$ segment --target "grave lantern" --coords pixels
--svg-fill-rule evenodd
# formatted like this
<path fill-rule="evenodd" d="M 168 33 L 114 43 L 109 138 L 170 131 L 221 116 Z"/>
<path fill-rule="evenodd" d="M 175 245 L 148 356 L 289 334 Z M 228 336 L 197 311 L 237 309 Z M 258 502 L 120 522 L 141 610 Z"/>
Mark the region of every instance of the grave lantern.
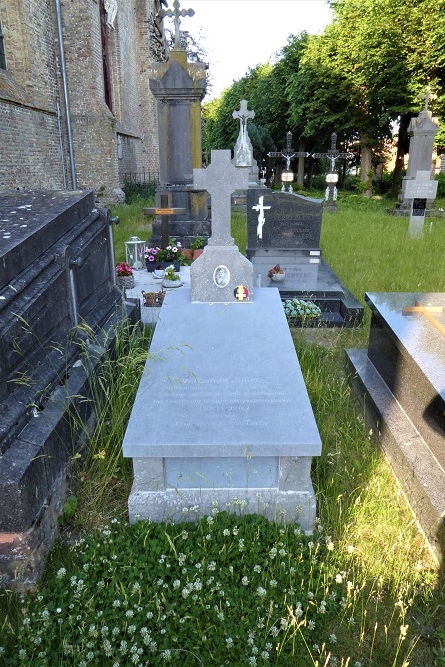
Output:
<path fill-rule="evenodd" d="M 129 241 L 125 242 L 126 256 L 126 263 L 130 265 L 134 270 L 139 270 L 143 269 L 145 263 L 144 250 L 145 246 L 145 242 L 140 240 L 140 238 L 136 236 L 132 236 Z"/>

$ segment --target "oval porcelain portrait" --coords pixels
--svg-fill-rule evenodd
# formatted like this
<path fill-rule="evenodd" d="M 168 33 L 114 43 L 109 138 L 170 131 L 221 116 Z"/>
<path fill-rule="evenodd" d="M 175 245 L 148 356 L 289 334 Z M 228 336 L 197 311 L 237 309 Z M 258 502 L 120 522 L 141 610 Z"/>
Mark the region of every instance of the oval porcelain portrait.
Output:
<path fill-rule="evenodd" d="M 223 265 L 219 265 L 214 271 L 213 275 L 213 279 L 214 283 L 217 287 L 222 288 L 226 287 L 229 283 L 230 279 L 230 273 L 227 267 Z"/>

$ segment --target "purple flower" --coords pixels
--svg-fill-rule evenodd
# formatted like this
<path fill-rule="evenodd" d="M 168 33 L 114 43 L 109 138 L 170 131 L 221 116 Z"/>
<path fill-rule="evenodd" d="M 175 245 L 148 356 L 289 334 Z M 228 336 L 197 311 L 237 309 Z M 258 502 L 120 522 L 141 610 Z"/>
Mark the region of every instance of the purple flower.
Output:
<path fill-rule="evenodd" d="M 148 258 L 148 261 L 153 262 L 155 259 L 156 258 L 152 255 L 151 254 Z"/>

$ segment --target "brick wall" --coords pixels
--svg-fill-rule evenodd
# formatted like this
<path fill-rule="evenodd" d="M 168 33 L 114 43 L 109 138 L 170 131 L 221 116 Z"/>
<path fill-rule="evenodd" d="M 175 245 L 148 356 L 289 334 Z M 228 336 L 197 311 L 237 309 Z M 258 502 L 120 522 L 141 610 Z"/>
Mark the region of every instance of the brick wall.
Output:
<path fill-rule="evenodd" d="M 114 28 L 107 28 L 108 49 L 112 97 L 111 111 L 105 102 L 100 21 L 100 0 L 76 0 L 76 2 L 61 2 L 62 24 L 70 106 L 73 148 L 78 188 L 100 190 L 106 193 L 123 185 L 123 173 L 157 170 L 159 162 L 155 105 L 148 87 L 148 68 L 150 64 L 148 45 L 148 21 L 151 5 L 150 0 L 128 0 L 119 3 Z M 0 70 L 0 189 L 64 188 L 64 176 L 71 189 L 67 133 L 60 71 L 54 0 L 0 0 L 0 14 L 5 40 L 7 71 Z M 56 109 L 59 98 L 63 118 L 61 123 L 63 151 L 61 155 Z M 117 132 L 124 138 L 124 158 L 117 160 Z"/>

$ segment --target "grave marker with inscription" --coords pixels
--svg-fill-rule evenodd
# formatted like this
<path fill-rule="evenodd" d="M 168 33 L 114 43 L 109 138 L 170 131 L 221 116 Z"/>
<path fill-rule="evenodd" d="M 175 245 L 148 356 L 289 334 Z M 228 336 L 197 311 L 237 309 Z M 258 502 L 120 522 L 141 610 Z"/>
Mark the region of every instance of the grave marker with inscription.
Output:
<path fill-rule="evenodd" d="M 195 170 L 195 186 L 206 188 L 212 199 L 212 235 L 203 253 L 192 265 L 190 289 L 175 290 L 166 296 L 153 337 L 150 351 L 123 442 L 123 455 L 133 459 L 134 481 L 129 500 L 130 522 L 144 517 L 155 521 L 191 519 L 211 514 L 215 502 L 221 510 L 230 507 L 234 498 L 246 504 L 246 512 L 258 512 L 272 520 L 297 521 L 304 530 L 313 530 L 316 505 L 310 474 L 312 457 L 320 455 L 321 442 L 278 291 L 252 288 L 252 265 L 236 248 L 230 235 L 230 192 L 248 182 L 248 168 L 235 168 L 231 162 L 230 151 L 212 151 L 212 163 L 206 170 Z M 198 512 L 183 514 L 190 506 L 198 507 Z"/>

